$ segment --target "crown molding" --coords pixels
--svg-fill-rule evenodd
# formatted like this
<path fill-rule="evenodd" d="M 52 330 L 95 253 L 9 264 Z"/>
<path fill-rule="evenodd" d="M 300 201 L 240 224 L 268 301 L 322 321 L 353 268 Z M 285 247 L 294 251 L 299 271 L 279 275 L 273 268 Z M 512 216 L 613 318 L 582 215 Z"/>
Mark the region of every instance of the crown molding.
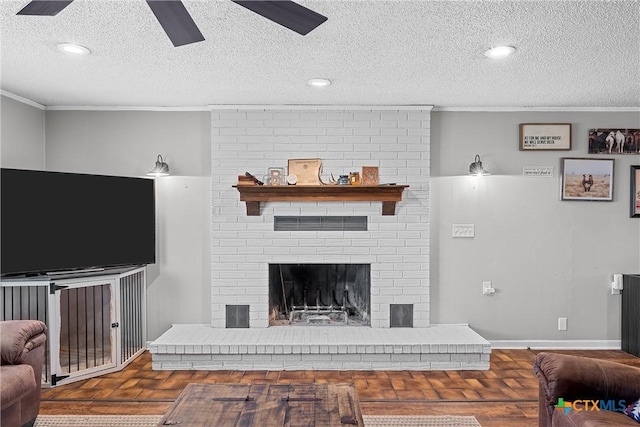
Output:
<path fill-rule="evenodd" d="M 143 106 L 47 106 L 44 110 L 51 111 L 142 111 L 165 112 L 183 112 L 206 111 L 211 110 L 207 107 L 190 106 L 188 107 L 165 107 Z"/>
<path fill-rule="evenodd" d="M 597 112 L 640 112 L 640 107 L 488 107 L 440 107 L 432 105 L 343 105 L 285 104 L 278 105 L 270 104 L 213 104 L 205 106 L 88 106 L 61 105 L 46 106 L 8 91 L 0 89 L 0 94 L 17 101 L 45 111 L 144 111 L 167 112 L 182 112 L 205 111 L 238 109 L 247 110 L 368 110 L 408 110 L 442 112 Z"/>
<path fill-rule="evenodd" d="M 257 104 L 217 104 L 209 105 L 209 110 L 295 110 L 364 110 L 368 111 L 375 110 L 403 110 L 430 111 L 433 109 L 433 105 L 337 105 L 289 104 L 276 105 L 268 104 L 263 105 Z"/>
<path fill-rule="evenodd" d="M 23 97 L 7 91 L 5 90 L 0 89 L 0 95 L 5 96 L 12 99 L 30 106 L 37 108 L 41 110 L 45 110 L 46 108 L 45 106 L 29 99 Z"/>
<path fill-rule="evenodd" d="M 434 107 L 433 112 L 594 112 L 598 113 L 605 112 L 640 112 L 640 107 Z"/>

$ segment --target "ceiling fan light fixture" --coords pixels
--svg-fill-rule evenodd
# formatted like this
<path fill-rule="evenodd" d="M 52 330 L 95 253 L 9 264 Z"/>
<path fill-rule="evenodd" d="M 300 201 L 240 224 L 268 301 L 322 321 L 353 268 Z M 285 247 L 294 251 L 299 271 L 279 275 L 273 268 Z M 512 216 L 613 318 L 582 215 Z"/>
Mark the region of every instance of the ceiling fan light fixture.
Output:
<path fill-rule="evenodd" d="M 488 49 L 484 54 L 486 57 L 494 59 L 499 59 L 508 57 L 516 51 L 515 47 L 507 45 L 502 46 L 498 46 Z"/>
<path fill-rule="evenodd" d="M 322 78 L 312 78 L 314 79 L 309 79 L 307 83 L 309 86 L 316 87 L 326 87 L 332 84 L 331 80 Z"/>
<path fill-rule="evenodd" d="M 91 50 L 87 47 L 76 44 L 68 43 L 61 43 L 57 45 L 58 50 L 66 54 L 76 56 L 85 56 L 90 54 Z"/>

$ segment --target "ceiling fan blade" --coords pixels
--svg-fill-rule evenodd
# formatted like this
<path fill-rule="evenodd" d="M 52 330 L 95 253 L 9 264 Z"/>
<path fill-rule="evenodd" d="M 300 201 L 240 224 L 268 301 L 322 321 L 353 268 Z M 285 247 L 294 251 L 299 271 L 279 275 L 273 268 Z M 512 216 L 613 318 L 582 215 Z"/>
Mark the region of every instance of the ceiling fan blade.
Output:
<path fill-rule="evenodd" d="M 327 20 L 328 18 L 294 2 L 289 0 L 231 0 L 234 2 L 268 19 L 300 34 L 305 35 L 316 28 Z"/>
<path fill-rule="evenodd" d="M 205 39 L 183 4 L 180 0 L 147 0 L 147 3 L 175 47 L 202 41 Z"/>
<path fill-rule="evenodd" d="M 24 15 L 47 16 L 54 16 L 56 15 L 70 4 L 73 0 L 65 1 L 67 0 L 34 0 L 30 2 L 17 13 L 17 15 Z"/>

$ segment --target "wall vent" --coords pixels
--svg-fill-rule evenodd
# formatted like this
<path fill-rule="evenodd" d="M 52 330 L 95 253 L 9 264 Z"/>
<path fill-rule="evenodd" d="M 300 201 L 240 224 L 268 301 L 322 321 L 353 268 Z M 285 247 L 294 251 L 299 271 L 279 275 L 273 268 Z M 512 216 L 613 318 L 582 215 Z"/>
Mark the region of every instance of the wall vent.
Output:
<path fill-rule="evenodd" d="M 413 304 L 390 304 L 390 327 L 413 327 Z"/>
<path fill-rule="evenodd" d="M 276 216 L 274 219 L 274 231 L 367 231 L 367 226 L 368 222 L 366 216 Z"/>
<path fill-rule="evenodd" d="M 249 305 L 226 305 L 226 328 L 249 328 Z"/>

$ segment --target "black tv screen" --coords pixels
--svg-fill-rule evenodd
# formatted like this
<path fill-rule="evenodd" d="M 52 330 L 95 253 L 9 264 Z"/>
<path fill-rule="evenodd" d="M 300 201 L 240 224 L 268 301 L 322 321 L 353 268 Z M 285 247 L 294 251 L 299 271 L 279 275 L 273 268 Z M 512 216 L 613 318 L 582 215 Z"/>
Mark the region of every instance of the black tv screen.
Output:
<path fill-rule="evenodd" d="M 3 276 L 78 270 L 155 263 L 155 198 L 154 183 L 153 179 L 54 172 L 11 169 L 2 168 L 0 179 L 0 190 L 1 252 L 0 269 Z"/>

